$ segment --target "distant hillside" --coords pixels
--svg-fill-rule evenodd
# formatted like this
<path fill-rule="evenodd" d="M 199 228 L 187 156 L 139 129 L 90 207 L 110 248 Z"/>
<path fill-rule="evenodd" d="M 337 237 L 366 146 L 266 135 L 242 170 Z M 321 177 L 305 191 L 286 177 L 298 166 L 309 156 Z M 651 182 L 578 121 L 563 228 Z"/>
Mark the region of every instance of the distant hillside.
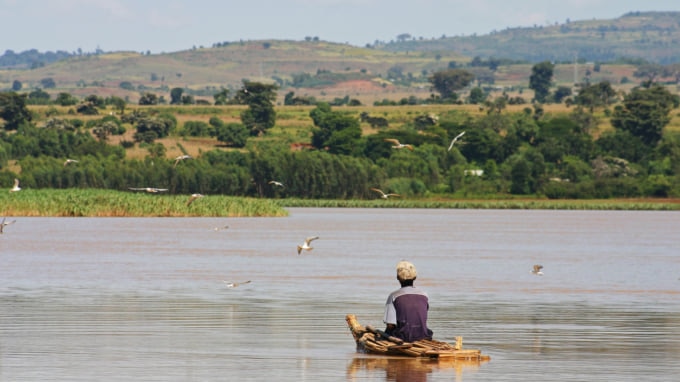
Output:
<path fill-rule="evenodd" d="M 0 68 L 36 68 L 44 66 L 51 63 L 59 61 L 72 56 L 73 54 L 63 51 L 50 52 L 50 51 L 42 53 L 35 49 L 31 49 L 23 52 L 17 53 L 11 50 L 7 50 L 0 57 Z"/>
<path fill-rule="evenodd" d="M 371 91 L 388 92 L 397 81 L 388 81 L 390 76 L 398 79 L 409 77 L 426 84 L 426 74 L 445 67 L 449 61 L 470 61 L 454 52 L 443 54 L 431 52 L 412 53 L 387 51 L 319 41 L 294 41 L 270 40 L 228 43 L 218 47 L 200 48 L 166 54 L 143 54 L 135 52 L 119 52 L 71 57 L 45 66 L 32 69 L 0 70 L 0 89 L 9 89 L 14 81 L 22 82 L 22 91 L 43 87 L 44 79 L 52 79 L 55 86 L 43 90 L 53 94 L 63 91 L 79 96 L 94 94 L 103 96 L 114 95 L 128 98 L 135 103 L 141 92 L 148 91 L 165 94 L 174 87 L 191 89 L 196 96 L 204 96 L 209 99 L 222 87 L 230 89 L 240 88 L 244 79 L 268 82 L 277 82 L 281 87 L 304 93 L 305 89 L 314 88 L 317 95 L 320 88 L 329 88 L 336 84 L 348 81 L 361 81 L 360 87 Z M 357 91 L 340 89 L 337 94 L 341 97 Z M 332 89 L 325 94 L 332 94 Z"/>
<path fill-rule="evenodd" d="M 433 72 L 449 67 L 452 62 L 468 69 L 495 89 L 510 89 L 521 93 L 527 86 L 533 62 L 552 60 L 558 63 L 555 74 L 556 84 L 570 85 L 584 80 L 585 75 L 592 82 L 605 80 L 615 84 L 634 84 L 635 63 L 650 61 L 666 64 L 680 62 L 680 12 L 630 13 L 614 20 L 581 21 L 546 27 L 509 29 L 484 36 L 457 37 L 432 40 L 408 40 L 366 47 L 320 41 L 300 41 L 272 40 L 225 42 L 209 48 L 200 47 L 172 53 L 155 54 L 134 52 L 105 52 L 66 54 L 64 58 L 45 64 L 26 64 L 54 59 L 54 54 L 36 54 L 35 50 L 19 54 L 8 51 L 0 59 L 10 66 L 0 69 L 0 91 L 18 87 L 23 93 L 42 88 L 54 98 L 62 91 L 82 98 L 92 94 L 104 97 L 115 95 L 136 103 L 144 92 L 152 92 L 169 100 L 170 89 L 177 87 L 204 101 L 213 101 L 212 96 L 222 88 L 233 90 L 240 88 L 244 79 L 279 84 L 281 98 L 288 92 L 327 101 L 349 97 L 365 102 L 384 100 L 400 100 L 410 97 L 425 99 L 431 95 L 428 78 Z M 499 65 L 492 70 L 473 64 L 478 57 L 498 58 Z M 594 62 L 608 64 L 596 68 Z"/>
<path fill-rule="evenodd" d="M 680 12 L 632 12 L 615 19 L 606 20 L 570 21 L 563 24 L 525 28 L 510 28 L 487 35 L 458 37 L 448 37 L 432 40 L 406 39 L 377 46 L 377 48 L 395 52 L 416 51 L 454 51 L 459 54 L 470 57 L 496 57 L 535 62 L 550 60 L 560 62 L 572 62 L 575 57 L 590 62 L 610 62 L 622 58 L 642 58 L 651 62 L 667 64 L 680 62 Z"/>

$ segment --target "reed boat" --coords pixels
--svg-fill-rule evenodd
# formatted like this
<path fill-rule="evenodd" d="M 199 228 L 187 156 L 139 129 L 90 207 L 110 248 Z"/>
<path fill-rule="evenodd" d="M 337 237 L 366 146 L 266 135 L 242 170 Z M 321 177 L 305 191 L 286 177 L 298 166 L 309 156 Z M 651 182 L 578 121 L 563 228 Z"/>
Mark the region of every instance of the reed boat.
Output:
<path fill-rule="evenodd" d="M 425 339 L 412 342 L 406 342 L 398 338 L 389 335 L 384 332 L 369 325 L 363 326 L 357 320 L 356 316 L 352 314 L 348 314 L 345 318 L 357 346 L 357 351 L 362 353 L 384 355 L 444 359 L 450 359 L 472 361 L 490 361 L 490 356 L 481 354 L 481 350 L 463 349 L 462 341 L 462 337 L 456 337 L 455 344 L 434 340 Z"/>

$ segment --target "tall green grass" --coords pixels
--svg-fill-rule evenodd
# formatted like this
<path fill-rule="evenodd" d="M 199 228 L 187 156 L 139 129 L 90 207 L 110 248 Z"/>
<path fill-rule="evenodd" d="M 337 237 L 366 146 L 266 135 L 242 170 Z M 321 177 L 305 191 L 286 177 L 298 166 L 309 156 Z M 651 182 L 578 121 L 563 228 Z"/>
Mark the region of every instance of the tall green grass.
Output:
<path fill-rule="evenodd" d="M 216 195 L 208 195 L 187 205 L 189 195 L 177 195 L 138 193 L 121 191 L 92 189 L 26 189 L 16 193 L 0 192 L 0 210 L 3 216 L 43 216 L 66 217 L 225 217 L 259 217 L 263 216 L 274 217 L 287 216 L 287 211 L 279 204 L 272 200 Z"/>
<path fill-rule="evenodd" d="M 680 203 L 671 201 L 657 200 L 516 200 L 509 199 L 497 200 L 439 200 L 417 199 L 330 200 L 294 199 L 262 199 L 216 195 L 208 195 L 187 205 L 189 195 L 177 195 L 138 193 L 123 191 L 92 189 L 25 189 L 17 193 L 0 192 L 0 215 L 7 216 L 97 217 L 280 217 L 288 215 L 287 207 L 344 208 L 419 208 L 442 209 L 531 209 L 554 210 L 624 210 L 675 211 L 680 210 Z"/>
<path fill-rule="evenodd" d="M 281 199 L 277 201 L 282 207 L 311 207 L 326 208 L 331 207 L 354 208 L 418 208 L 441 209 L 530 209 L 553 210 L 630 210 L 663 211 L 680 210 L 680 203 L 666 202 L 662 200 L 657 201 L 639 200 L 510 200 L 506 199 L 500 200 L 442 200 L 410 199 L 400 200 L 394 199 L 384 200 L 380 199 L 370 200 L 320 200 L 298 199 Z"/>

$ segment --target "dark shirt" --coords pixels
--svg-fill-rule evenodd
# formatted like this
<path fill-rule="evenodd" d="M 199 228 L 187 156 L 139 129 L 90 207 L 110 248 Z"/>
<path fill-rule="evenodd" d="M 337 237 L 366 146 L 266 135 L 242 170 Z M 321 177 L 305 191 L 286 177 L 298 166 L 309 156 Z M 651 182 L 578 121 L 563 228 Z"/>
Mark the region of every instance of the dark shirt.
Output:
<path fill-rule="evenodd" d="M 386 304 L 384 322 L 387 324 L 392 324 L 397 325 L 395 329 L 388 333 L 405 341 L 411 342 L 423 339 L 431 339 L 433 332 L 427 328 L 427 318 L 429 306 L 429 302 L 427 294 L 423 291 L 413 286 L 405 286 L 391 293 L 388 297 Z"/>

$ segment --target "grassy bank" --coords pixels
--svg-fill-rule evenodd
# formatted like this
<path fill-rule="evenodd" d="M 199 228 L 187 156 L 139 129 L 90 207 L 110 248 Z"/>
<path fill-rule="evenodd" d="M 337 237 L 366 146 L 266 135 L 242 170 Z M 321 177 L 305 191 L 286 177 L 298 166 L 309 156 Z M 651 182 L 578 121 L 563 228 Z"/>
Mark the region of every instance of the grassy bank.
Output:
<path fill-rule="evenodd" d="M 200 198 L 187 206 L 189 195 L 174 195 L 139 193 L 109 190 L 87 189 L 29 189 L 14 193 L 0 193 L 1 216 L 43 216 L 66 217 L 227 217 L 256 217 L 265 216 L 274 217 L 287 216 L 287 211 L 279 204 L 271 200 L 215 195 L 211 195 Z"/>
<path fill-rule="evenodd" d="M 331 207 L 354 208 L 424 208 L 447 209 L 531 209 L 554 210 L 636 210 L 665 211 L 680 210 L 680 200 L 670 199 L 637 199 L 587 200 L 504 199 L 500 200 L 437 200 L 429 199 L 399 200 L 395 199 L 385 200 L 380 199 L 374 200 L 314 200 L 292 199 L 282 199 L 277 201 L 284 207 Z"/>
<path fill-rule="evenodd" d="M 553 210 L 632 210 L 665 211 L 680 210 L 680 200 L 672 199 L 556 200 L 533 199 L 473 200 L 415 199 L 333 200 L 289 199 L 261 199 L 215 195 L 211 195 L 200 198 L 187 206 L 189 195 L 175 195 L 139 193 L 109 190 L 83 189 L 29 189 L 14 193 L 0 192 L 0 216 L 96 217 L 280 217 L 288 215 L 287 207 L 346 208 L 422 208 L 445 209 L 530 209 Z"/>

